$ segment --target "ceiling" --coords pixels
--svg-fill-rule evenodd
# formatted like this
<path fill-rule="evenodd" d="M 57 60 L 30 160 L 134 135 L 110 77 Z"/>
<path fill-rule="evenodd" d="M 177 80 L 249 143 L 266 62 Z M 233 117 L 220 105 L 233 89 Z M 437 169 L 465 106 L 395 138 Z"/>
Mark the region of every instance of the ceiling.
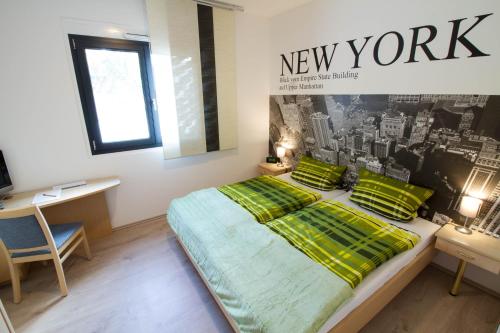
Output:
<path fill-rule="evenodd" d="M 312 1 L 313 0 L 224 0 L 222 1 L 242 6 L 245 8 L 245 13 L 261 16 L 267 17 L 271 17 L 287 11 L 291 9 Z"/>

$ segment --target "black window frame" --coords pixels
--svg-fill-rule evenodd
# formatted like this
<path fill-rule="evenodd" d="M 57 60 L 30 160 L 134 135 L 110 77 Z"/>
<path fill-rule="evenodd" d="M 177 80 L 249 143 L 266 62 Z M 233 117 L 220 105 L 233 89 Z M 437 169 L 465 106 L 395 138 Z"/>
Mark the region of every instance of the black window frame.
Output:
<path fill-rule="evenodd" d="M 158 114 L 156 108 L 156 103 L 150 52 L 150 47 L 149 42 L 101 37 L 68 34 L 69 40 L 78 87 L 92 155 L 97 155 L 125 151 L 158 147 L 162 145 Z M 139 60 L 146 115 L 147 117 L 149 133 L 150 137 L 146 139 L 123 141 L 108 143 L 103 143 L 101 136 L 88 66 L 85 49 L 93 49 L 117 51 L 136 52 L 139 56 Z"/>

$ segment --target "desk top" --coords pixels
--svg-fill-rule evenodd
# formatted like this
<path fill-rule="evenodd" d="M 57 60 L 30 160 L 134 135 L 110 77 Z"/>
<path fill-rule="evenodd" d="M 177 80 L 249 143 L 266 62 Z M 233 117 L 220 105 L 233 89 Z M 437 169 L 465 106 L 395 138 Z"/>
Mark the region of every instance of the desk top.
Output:
<path fill-rule="evenodd" d="M 49 207 L 95 194 L 116 187 L 120 184 L 120 180 L 116 177 L 105 178 L 90 180 L 86 180 L 88 184 L 72 188 L 62 190 L 61 196 L 57 199 L 51 200 L 38 204 L 38 207 L 42 208 Z M 34 206 L 32 202 L 34 195 L 39 192 L 43 192 L 52 189 L 42 189 L 14 194 L 8 199 L 3 201 L 4 205 L 4 209 L 0 211 L 0 215 L 4 212 L 9 212 Z"/>

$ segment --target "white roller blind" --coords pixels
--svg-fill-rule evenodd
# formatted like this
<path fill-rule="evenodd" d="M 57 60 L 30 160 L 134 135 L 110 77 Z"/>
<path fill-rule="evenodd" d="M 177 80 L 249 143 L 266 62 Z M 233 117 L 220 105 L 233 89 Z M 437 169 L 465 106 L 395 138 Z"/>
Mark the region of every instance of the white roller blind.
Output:
<path fill-rule="evenodd" d="M 236 148 L 237 144 L 236 77 L 235 68 L 235 21 L 234 12 L 224 9 L 201 6 L 194 1 L 180 0 L 146 0 L 147 5 L 154 77 L 155 78 L 158 109 L 162 126 L 162 134 L 165 158 L 173 158 L 204 153 L 209 151 Z"/>

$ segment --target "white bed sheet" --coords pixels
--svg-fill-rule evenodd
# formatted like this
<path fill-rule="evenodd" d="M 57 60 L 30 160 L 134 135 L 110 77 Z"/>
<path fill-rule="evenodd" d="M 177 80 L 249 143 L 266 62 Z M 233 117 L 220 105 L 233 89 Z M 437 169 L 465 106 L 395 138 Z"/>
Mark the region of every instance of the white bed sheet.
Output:
<path fill-rule="evenodd" d="M 327 321 L 319 331 L 321 333 L 327 332 L 331 329 L 357 307 L 366 300 L 389 280 L 408 264 L 424 249 L 435 239 L 434 235 L 441 226 L 420 218 L 415 218 L 412 222 L 406 223 L 396 222 L 375 214 L 359 206 L 348 199 L 351 193 L 344 192 L 344 194 L 335 198 L 334 199 L 368 214 L 373 215 L 382 220 L 407 230 L 417 233 L 422 238 L 413 249 L 403 252 L 380 266 L 366 277 L 354 290 L 354 296 L 340 307 Z"/>

